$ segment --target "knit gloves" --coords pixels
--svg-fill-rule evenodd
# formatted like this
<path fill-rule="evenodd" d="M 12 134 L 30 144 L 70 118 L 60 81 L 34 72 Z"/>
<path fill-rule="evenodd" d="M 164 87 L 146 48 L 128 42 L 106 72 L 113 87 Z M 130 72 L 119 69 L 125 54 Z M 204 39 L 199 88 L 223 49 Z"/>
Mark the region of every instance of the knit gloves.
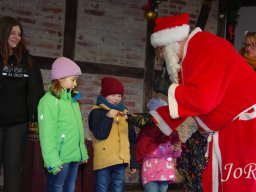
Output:
<path fill-rule="evenodd" d="M 157 77 L 154 82 L 153 87 L 154 91 L 157 93 L 161 93 L 167 96 L 168 96 L 168 90 L 171 84 L 172 84 L 170 80 L 168 79 L 167 79 L 161 77 Z"/>
<path fill-rule="evenodd" d="M 131 114 L 128 114 L 127 117 L 127 121 L 135 126 L 139 128 L 142 128 L 153 125 L 154 123 L 153 119 L 151 114 L 147 113 L 135 113 Z"/>

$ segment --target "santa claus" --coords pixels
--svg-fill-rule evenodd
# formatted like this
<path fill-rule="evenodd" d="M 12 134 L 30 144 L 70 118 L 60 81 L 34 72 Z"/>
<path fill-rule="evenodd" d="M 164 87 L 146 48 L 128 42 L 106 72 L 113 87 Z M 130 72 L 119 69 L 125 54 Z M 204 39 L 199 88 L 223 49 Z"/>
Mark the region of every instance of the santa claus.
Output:
<path fill-rule="evenodd" d="M 155 92 L 160 92 L 168 96 L 168 107 L 167 105 L 150 112 L 156 123 L 164 134 L 169 135 L 189 116 L 194 117 L 199 126 L 211 133 L 208 139 L 209 143 L 208 148 L 209 161 L 203 176 L 203 188 L 205 192 L 256 192 L 256 80 L 256 76 L 253 70 L 239 54 L 229 42 L 222 38 L 208 32 L 202 32 L 200 28 L 195 28 L 190 34 L 189 19 L 189 14 L 182 14 L 180 15 L 163 17 L 155 19 L 155 25 L 154 32 L 151 37 L 151 43 L 153 47 L 158 48 L 165 59 L 170 80 L 161 79 L 157 79 L 154 86 Z"/>

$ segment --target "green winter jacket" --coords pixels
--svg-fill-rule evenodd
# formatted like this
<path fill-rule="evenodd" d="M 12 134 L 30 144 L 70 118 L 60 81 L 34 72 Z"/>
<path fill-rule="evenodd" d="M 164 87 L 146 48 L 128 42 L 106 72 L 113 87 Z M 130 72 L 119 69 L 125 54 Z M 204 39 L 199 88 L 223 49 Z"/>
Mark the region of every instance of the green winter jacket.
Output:
<path fill-rule="evenodd" d="M 87 151 L 84 140 L 84 129 L 80 110 L 79 103 L 71 97 L 71 93 L 63 89 L 61 97 L 59 99 L 54 96 L 48 91 L 41 99 L 39 103 L 38 110 L 39 135 L 41 148 L 45 166 L 49 172 L 55 174 L 58 170 L 60 165 L 62 165 L 65 163 L 76 162 L 80 162 L 88 159 Z"/>

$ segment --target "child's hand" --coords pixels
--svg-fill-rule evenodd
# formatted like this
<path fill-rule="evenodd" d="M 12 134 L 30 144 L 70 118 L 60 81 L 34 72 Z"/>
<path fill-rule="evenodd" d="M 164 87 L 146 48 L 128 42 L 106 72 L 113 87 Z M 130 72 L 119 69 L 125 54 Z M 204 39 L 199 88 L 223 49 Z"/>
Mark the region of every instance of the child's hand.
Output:
<path fill-rule="evenodd" d="M 80 164 L 84 164 L 88 162 L 88 160 L 84 160 L 80 162 Z"/>
<path fill-rule="evenodd" d="M 59 166 L 59 168 L 57 172 L 54 174 L 56 174 L 60 173 L 63 167 L 61 166 L 63 165 Z"/>
<path fill-rule="evenodd" d="M 133 168 L 132 168 L 130 172 L 132 174 L 136 173 L 137 169 Z"/>
<path fill-rule="evenodd" d="M 181 149 L 181 142 L 179 141 L 174 143 L 173 144 L 171 148 L 173 151 L 177 151 Z"/>
<path fill-rule="evenodd" d="M 119 111 L 114 109 L 110 109 L 112 110 L 109 110 L 106 114 L 107 117 L 112 118 L 113 118 L 118 115 Z"/>

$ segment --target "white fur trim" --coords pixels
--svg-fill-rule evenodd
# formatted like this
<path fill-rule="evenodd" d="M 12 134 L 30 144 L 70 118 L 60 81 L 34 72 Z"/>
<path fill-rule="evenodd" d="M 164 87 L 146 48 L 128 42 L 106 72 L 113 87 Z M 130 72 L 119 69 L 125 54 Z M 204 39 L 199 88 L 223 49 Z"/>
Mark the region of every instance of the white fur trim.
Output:
<path fill-rule="evenodd" d="M 219 146 L 219 136 L 218 132 L 215 132 L 213 135 L 213 141 L 212 158 L 212 190 L 213 192 L 218 191 L 219 185 L 219 170 L 220 172 L 220 176 L 222 181 L 222 161 L 221 154 Z"/>
<path fill-rule="evenodd" d="M 213 130 L 208 127 L 198 116 L 196 116 L 194 117 L 197 122 L 199 125 L 201 127 L 208 132 L 213 132 Z"/>
<path fill-rule="evenodd" d="M 151 37 L 151 43 L 154 48 L 158 47 L 159 46 L 164 46 L 174 42 L 181 41 L 185 39 L 188 36 L 190 28 L 189 25 L 185 24 L 183 24 L 183 25 L 171 28 L 166 28 L 168 29 L 161 30 L 152 34 Z"/>
<path fill-rule="evenodd" d="M 252 106 L 248 108 L 243 111 L 232 120 L 233 121 L 237 119 L 238 117 L 240 121 L 241 120 L 244 120 L 242 121 L 250 120 L 256 118 L 256 104 L 252 105 Z M 254 109 L 253 112 L 249 113 L 247 112 L 250 111 L 252 109 Z"/>
<path fill-rule="evenodd" d="M 175 92 L 176 88 L 180 85 L 178 84 L 172 83 L 169 88 L 168 91 L 168 100 L 169 108 L 170 116 L 174 119 L 178 118 L 179 117 L 178 112 L 178 106 L 175 96 Z"/>
<path fill-rule="evenodd" d="M 157 111 L 153 110 L 151 112 L 150 110 L 150 114 L 158 121 L 157 127 L 158 126 L 161 131 L 166 135 L 169 136 L 172 132 L 172 130 L 169 126 L 164 120 L 158 113 Z"/>

